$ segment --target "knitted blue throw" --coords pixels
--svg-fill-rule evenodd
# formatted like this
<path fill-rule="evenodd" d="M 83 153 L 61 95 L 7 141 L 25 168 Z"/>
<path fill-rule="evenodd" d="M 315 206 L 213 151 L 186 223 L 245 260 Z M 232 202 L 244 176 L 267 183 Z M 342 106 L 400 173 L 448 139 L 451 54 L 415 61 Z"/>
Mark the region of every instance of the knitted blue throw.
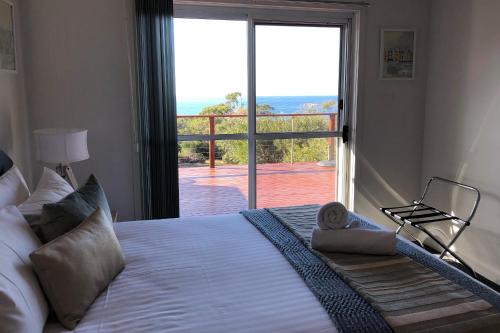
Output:
<path fill-rule="evenodd" d="M 317 256 L 286 227 L 269 212 L 262 209 L 241 212 L 247 219 L 252 224 L 275 245 L 302 278 L 327 312 L 340 333 L 365 333 L 392 332 L 392 330 L 378 312 L 357 293 L 352 289 L 321 259 Z"/>

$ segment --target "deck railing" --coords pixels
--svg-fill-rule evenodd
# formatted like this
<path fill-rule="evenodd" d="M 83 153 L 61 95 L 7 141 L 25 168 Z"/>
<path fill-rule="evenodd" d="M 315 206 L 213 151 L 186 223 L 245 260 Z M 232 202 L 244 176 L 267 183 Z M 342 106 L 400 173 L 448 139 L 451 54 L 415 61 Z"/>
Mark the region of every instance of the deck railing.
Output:
<path fill-rule="evenodd" d="M 290 114 L 259 114 L 255 117 L 259 118 L 268 117 L 287 117 L 291 118 L 292 133 L 294 130 L 294 118 L 299 117 L 313 117 L 315 116 L 328 117 L 327 128 L 328 131 L 334 131 L 335 129 L 336 119 L 337 113 L 294 113 Z M 216 118 L 245 118 L 248 116 L 245 114 L 231 114 L 229 115 L 178 115 L 176 119 L 187 119 L 206 118 L 208 122 L 207 125 L 209 130 L 208 134 L 212 136 L 216 134 Z M 210 168 L 215 168 L 215 139 L 211 139 L 209 142 L 209 164 Z M 331 137 L 328 141 L 329 146 L 332 146 L 333 139 L 332 141 Z"/>

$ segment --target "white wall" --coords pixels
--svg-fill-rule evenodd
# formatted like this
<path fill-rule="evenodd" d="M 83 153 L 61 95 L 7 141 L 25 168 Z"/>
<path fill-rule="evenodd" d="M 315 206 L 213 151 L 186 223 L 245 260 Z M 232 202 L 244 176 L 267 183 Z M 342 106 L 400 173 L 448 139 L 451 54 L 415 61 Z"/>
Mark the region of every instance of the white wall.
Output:
<path fill-rule="evenodd" d="M 52 0 L 25 0 L 22 5 L 23 19 L 22 25 L 26 43 L 25 61 L 30 121 L 31 129 L 47 127 L 82 127 L 88 129 L 89 160 L 72 164 L 79 182 L 83 182 L 89 174 L 94 173 L 103 185 L 112 209 L 117 209 L 119 219 L 134 219 L 133 155 L 132 98 L 130 85 L 128 7 L 129 2 L 122 0 L 88 0 L 84 1 Z M 34 166 L 35 177 L 40 175 L 42 165 L 37 162 Z"/>
<path fill-rule="evenodd" d="M 356 164 L 354 206 L 355 211 L 392 227 L 392 223 L 378 211 L 378 207 L 397 205 L 417 198 L 420 192 L 421 156 L 423 137 L 423 126 L 427 72 L 429 1 L 401 0 L 374 0 L 371 7 L 364 11 L 362 32 L 360 61 L 361 65 L 359 106 L 356 139 Z M 416 72 L 414 81 L 379 80 L 379 72 L 380 32 L 381 28 L 405 28 L 417 30 L 416 54 Z"/>
<path fill-rule="evenodd" d="M 500 282 L 500 89 L 500 21 L 498 17 L 500 10 L 500 0 L 473 0 L 465 1 L 443 0 L 433 0 L 432 4 L 429 73 L 428 82 L 422 181 L 433 174 L 461 181 L 477 187 L 481 190 L 482 199 L 476 216 L 456 245 L 457 251 L 482 274 L 498 283 Z M 450 202 L 457 207 L 460 203 Z"/>
<path fill-rule="evenodd" d="M 20 30 L 20 17 L 19 2 L 16 0 L 11 2 L 14 4 L 14 19 L 15 29 L 17 65 L 17 73 L 13 73 L 4 71 L 0 71 L 0 148 L 8 153 L 20 169 L 28 182 L 31 183 L 30 146 L 28 140 L 28 126 L 26 104 L 26 98 L 24 82 L 24 69 L 22 60 L 23 42 L 22 34 Z"/>

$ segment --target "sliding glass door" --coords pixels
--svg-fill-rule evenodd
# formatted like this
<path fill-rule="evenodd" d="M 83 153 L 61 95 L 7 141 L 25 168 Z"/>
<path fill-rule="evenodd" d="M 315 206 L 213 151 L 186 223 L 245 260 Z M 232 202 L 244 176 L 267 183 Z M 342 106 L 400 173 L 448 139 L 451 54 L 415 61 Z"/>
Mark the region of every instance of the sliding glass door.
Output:
<path fill-rule="evenodd" d="M 339 161 L 339 154 L 345 147 L 341 139 L 343 126 L 347 118 L 343 113 L 344 85 L 345 25 L 334 23 L 327 25 L 261 20 L 247 16 L 245 20 L 225 20 L 176 18 L 174 23 L 176 59 L 177 101 L 177 121 L 179 144 L 180 216 L 234 213 L 247 208 L 284 206 L 321 203 L 337 199 L 339 195 L 338 178 L 343 176 L 346 164 Z"/>

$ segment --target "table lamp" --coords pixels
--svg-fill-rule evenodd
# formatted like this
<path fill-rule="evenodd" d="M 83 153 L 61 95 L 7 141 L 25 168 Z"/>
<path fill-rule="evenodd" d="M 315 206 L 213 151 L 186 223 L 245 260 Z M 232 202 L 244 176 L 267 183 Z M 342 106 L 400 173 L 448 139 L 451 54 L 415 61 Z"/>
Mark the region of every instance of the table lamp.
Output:
<path fill-rule="evenodd" d="M 73 128 L 69 129 L 63 128 L 46 128 L 44 129 L 38 129 L 33 131 L 35 139 L 36 149 L 36 159 L 43 162 L 57 164 L 56 168 L 56 172 L 67 181 L 76 189 L 78 185 L 75 177 L 69 163 L 77 162 L 88 159 L 89 155 L 87 145 L 87 130 Z"/>

